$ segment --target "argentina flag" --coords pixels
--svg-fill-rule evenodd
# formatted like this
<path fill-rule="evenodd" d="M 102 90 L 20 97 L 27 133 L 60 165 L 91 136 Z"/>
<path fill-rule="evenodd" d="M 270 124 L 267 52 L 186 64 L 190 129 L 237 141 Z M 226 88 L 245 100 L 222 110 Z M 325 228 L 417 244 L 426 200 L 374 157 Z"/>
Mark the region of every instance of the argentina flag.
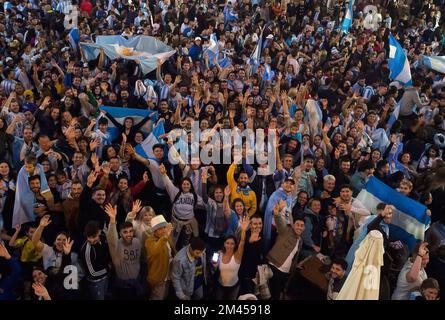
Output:
<path fill-rule="evenodd" d="M 422 55 L 420 58 L 420 64 L 428 69 L 436 71 L 445 74 L 445 56 L 426 56 Z"/>
<path fill-rule="evenodd" d="M 352 24 L 353 18 L 353 8 L 354 0 L 350 0 L 348 6 L 346 10 L 346 13 L 341 26 L 341 30 L 345 33 L 348 33 L 350 28 Z"/>
<path fill-rule="evenodd" d="M 101 106 L 99 110 L 107 112 L 105 114 L 101 114 L 98 118 L 104 117 L 109 120 L 108 131 L 110 135 L 111 140 L 115 139 L 120 135 L 120 131 L 118 126 L 123 125 L 125 118 L 131 117 L 133 120 L 134 126 L 140 126 L 140 130 L 148 135 L 151 129 L 150 119 L 153 124 L 157 121 L 158 115 L 157 111 L 150 110 L 146 110 L 131 108 L 113 107 L 105 106 Z"/>
<path fill-rule="evenodd" d="M 238 14 L 237 14 L 233 12 L 233 8 L 229 7 L 229 5 L 226 5 L 224 8 L 223 12 L 224 14 L 224 28 L 226 29 L 229 23 L 229 22 L 238 20 Z"/>
<path fill-rule="evenodd" d="M 119 58 L 138 61 L 144 74 L 146 74 L 156 69 L 158 58 L 163 63 L 176 52 L 174 49 L 155 38 L 150 36 L 144 36 L 140 35 L 127 39 L 122 36 L 119 35 L 115 36 L 98 36 L 96 39 L 96 43 L 90 43 L 80 42 L 80 47 L 86 59 L 93 60 L 100 54 L 100 50 L 103 49 L 106 56 L 111 60 Z"/>
<path fill-rule="evenodd" d="M 68 39 L 70 44 L 73 49 L 77 51 L 78 49 L 78 44 L 80 40 L 80 38 L 79 31 L 77 27 L 71 29 L 68 35 Z"/>
<path fill-rule="evenodd" d="M 154 126 L 151 132 L 145 140 L 141 143 L 137 145 L 136 144 L 135 150 L 139 155 L 145 158 L 150 158 L 154 159 L 155 157 L 153 153 L 153 146 L 158 143 L 161 143 L 160 136 L 164 134 L 165 134 L 164 121 L 160 121 L 156 126 Z"/>
<path fill-rule="evenodd" d="M 216 57 L 218 60 L 218 64 L 223 68 L 225 68 L 231 65 L 231 61 L 230 60 L 226 55 L 226 54 L 220 51 L 217 38 L 216 39 L 216 34 L 212 34 L 210 37 L 210 44 L 203 52 L 203 57 L 208 54 L 208 59 L 209 67 L 212 68 L 215 66 L 214 62 L 213 62 Z"/>
<path fill-rule="evenodd" d="M 412 80 L 410 66 L 409 62 L 405 53 L 401 46 L 393 36 L 391 33 L 389 36 L 389 48 L 390 46 L 389 55 L 389 59 L 390 79 L 397 81 L 406 86 L 412 86 Z"/>
<path fill-rule="evenodd" d="M 416 244 L 424 240 L 425 231 L 430 222 L 430 217 L 426 215 L 426 206 L 410 198 L 405 196 L 393 189 L 374 177 L 371 177 L 357 197 L 370 212 L 375 212 L 378 204 L 383 202 L 394 206 L 392 222 L 389 226 L 389 231 L 390 241 L 395 241 L 399 240 L 408 246 L 412 251 Z"/>

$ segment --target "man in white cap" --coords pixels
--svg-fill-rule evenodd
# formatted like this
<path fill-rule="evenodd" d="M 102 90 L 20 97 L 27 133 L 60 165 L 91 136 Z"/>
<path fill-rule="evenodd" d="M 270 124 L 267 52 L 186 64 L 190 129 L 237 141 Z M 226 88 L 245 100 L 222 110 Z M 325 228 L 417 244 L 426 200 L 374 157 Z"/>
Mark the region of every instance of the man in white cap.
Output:
<path fill-rule="evenodd" d="M 146 240 L 145 245 L 147 256 L 147 264 L 148 270 L 147 279 L 150 289 L 150 300 L 164 300 L 168 294 L 169 283 L 170 263 L 175 255 L 175 251 L 171 236 L 171 233 L 173 229 L 172 225 L 165 220 L 164 216 L 158 215 L 151 219 L 151 223 L 153 234 Z"/>

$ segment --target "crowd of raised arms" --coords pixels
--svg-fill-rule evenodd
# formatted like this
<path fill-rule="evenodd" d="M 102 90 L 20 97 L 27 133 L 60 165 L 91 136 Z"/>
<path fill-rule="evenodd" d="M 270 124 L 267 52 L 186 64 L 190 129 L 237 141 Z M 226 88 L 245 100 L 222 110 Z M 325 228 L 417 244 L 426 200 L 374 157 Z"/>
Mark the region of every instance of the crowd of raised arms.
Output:
<path fill-rule="evenodd" d="M 351 25 L 345 31 L 341 26 L 350 14 L 347 0 L 80 0 L 0 0 L 0 231 L 0 300 L 137 299 L 148 300 L 335 299 L 346 281 L 353 262 L 348 257 L 357 240 L 374 230 L 382 232 L 384 251 L 379 283 L 379 300 L 440 299 L 440 288 L 445 288 L 445 75 L 420 60 L 445 55 L 445 0 L 354 0 Z M 185 148 L 203 150 L 223 128 L 239 133 L 247 129 L 275 132 L 276 144 L 267 152 L 274 155 L 275 163 L 248 162 L 250 142 L 243 138 L 241 145 L 215 144 L 211 152 L 233 155 L 231 163 L 205 162 L 199 157 L 180 158 L 175 146 L 180 139 L 168 134 L 183 129 Z M 144 74 L 139 60 L 112 58 L 101 48 L 96 59 L 86 59 L 79 43 L 94 43 L 99 36 L 118 36 L 126 37 L 153 36 L 177 52 L 165 59 L 158 59 L 154 70 Z M 382 184 L 425 209 L 425 225 L 414 246 L 407 245 L 392 225 L 409 225 L 411 220 L 400 221 L 399 207 L 381 200 L 370 208 L 358 196 L 369 182 Z M 409 61 L 412 80 L 408 83 L 397 82 L 389 63 L 393 46 L 389 44 L 390 35 L 397 39 Z M 325 288 L 312 283 L 304 266 L 315 258 L 325 263 Z M 140 151 L 152 129 L 161 124 L 165 130 L 149 148 L 150 157 Z M 121 114 L 134 109 L 150 111 L 145 117 L 116 117 L 117 108 Z M 199 143 L 192 144 L 194 120 L 203 134 Z M 216 42 L 217 54 L 212 56 L 208 48 Z M 77 28 L 79 39 L 73 41 L 72 28 Z"/>

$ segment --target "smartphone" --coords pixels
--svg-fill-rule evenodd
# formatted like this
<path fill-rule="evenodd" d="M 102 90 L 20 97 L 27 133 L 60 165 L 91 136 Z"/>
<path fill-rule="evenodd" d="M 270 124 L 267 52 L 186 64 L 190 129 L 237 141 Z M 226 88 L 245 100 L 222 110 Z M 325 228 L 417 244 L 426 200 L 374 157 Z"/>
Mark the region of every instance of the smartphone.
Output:
<path fill-rule="evenodd" d="M 211 262 L 212 260 L 212 263 L 217 263 L 219 259 L 219 254 L 220 253 L 217 252 L 213 253 L 213 254 Z"/>

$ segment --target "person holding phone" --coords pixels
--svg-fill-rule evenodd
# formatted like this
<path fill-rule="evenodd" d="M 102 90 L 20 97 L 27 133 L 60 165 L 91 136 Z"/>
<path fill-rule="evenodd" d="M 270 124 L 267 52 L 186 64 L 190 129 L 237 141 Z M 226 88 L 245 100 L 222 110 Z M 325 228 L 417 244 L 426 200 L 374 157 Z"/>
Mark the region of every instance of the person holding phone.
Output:
<path fill-rule="evenodd" d="M 241 235 L 239 244 L 235 236 L 228 236 L 225 240 L 222 250 L 220 251 L 212 257 L 212 264 L 214 268 L 219 274 L 218 278 L 215 298 L 218 300 L 237 300 L 239 289 L 239 282 L 238 273 L 244 251 L 244 246 L 246 235 L 246 231 L 250 222 L 249 217 L 244 216 L 240 225 Z"/>

